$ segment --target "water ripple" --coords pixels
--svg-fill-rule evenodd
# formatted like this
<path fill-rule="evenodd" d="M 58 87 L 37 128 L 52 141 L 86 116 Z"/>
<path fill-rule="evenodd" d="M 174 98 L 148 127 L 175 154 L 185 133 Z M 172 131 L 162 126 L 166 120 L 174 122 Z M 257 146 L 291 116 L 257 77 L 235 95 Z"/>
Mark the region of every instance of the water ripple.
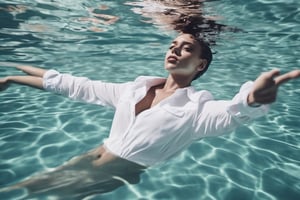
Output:
<path fill-rule="evenodd" d="M 21 75 L 13 66 L 20 64 L 38 65 L 47 69 L 54 68 L 64 72 L 71 72 L 75 75 L 116 82 L 130 81 L 140 75 L 165 75 L 163 68 L 163 56 L 174 34 L 142 22 L 140 15 L 132 13 L 131 6 L 123 5 L 124 1 L 73 1 L 13 0 L 0 3 L 0 48 L 0 77 L 14 73 Z M 300 193 L 299 127 L 300 99 L 299 80 L 287 84 L 280 90 L 277 103 L 272 105 L 270 113 L 252 124 L 238 128 L 234 133 L 223 137 L 205 139 L 197 142 L 172 160 L 149 169 L 142 175 L 140 183 L 133 185 L 127 184 L 113 192 L 98 196 L 91 196 L 87 199 L 168 199 L 209 200 L 262 199 L 266 200 L 299 199 Z M 7 91 L 0 93 L 0 187 L 25 179 L 40 172 L 60 165 L 74 156 L 81 154 L 99 145 L 108 136 L 113 116 L 113 110 L 71 101 L 59 96 L 21 86 L 12 85 Z M 284 0 L 268 1 L 264 0 L 246 1 L 228 0 L 230 1 L 206 1 L 204 10 L 213 15 L 222 16 L 219 22 L 244 30 L 237 33 L 223 32 L 213 49 L 216 53 L 214 61 L 207 73 L 195 84 L 195 88 L 211 90 L 217 99 L 227 99 L 232 97 L 242 83 L 247 80 L 252 80 L 262 71 L 280 67 L 284 73 L 300 66 L 299 25 L 300 21 L 299 2 L 294 0 Z M 95 17 L 95 14 L 106 14 L 119 17 L 117 21 L 109 25 Z M 18 191 L 11 200 L 25 197 L 24 191 Z"/>

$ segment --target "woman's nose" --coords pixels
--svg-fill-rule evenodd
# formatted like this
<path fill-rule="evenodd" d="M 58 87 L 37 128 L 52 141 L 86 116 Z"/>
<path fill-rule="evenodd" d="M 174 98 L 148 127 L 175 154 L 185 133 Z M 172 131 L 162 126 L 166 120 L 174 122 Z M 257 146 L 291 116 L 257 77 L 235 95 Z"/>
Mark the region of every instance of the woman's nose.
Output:
<path fill-rule="evenodd" d="M 182 55 L 181 54 L 180 48 L 179 47 L 175 47 L 172 49 L 172 53 L 176 54 L 178 56 Z"/>

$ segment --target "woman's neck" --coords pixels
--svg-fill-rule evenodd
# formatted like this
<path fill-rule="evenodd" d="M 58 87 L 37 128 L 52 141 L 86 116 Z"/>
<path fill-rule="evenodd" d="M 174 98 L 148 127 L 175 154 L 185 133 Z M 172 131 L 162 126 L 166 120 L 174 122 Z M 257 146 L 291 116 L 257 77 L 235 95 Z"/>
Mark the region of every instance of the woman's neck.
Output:
<path fill-rule="evenodd" d="M 173 91 L 173 92 L 178 89 L 181 88 L 189 87 L 191 84 L 192 80 L 191 80 L 187 77 L 185 77 L 179 76 L 169 75 L 165 83 L 163 88 L 162 89 L 167 92 L 169 92 Z"/>

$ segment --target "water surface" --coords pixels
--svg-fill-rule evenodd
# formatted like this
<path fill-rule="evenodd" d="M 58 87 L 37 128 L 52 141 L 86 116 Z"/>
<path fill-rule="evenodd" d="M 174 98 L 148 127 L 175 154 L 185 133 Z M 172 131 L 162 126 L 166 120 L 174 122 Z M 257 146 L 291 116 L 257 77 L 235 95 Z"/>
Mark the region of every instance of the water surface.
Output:
<path fill-rule="evenodd" d="M 15 0 L 13 1 L 0 1 L 0 62 L 0 76 L 21 73 L 11 67 L 12 63 L 18 63 L 34 65 L 48 69 L 52 68 L 77 75 L 113 82 L 131 81 L 140 75 L 149 75 L 166 76 L 163 66 L 164 55 L 175 33 L 144 22 L 145 18 L 133 11 L 131 5 L 124 5 L 125 1 L 69 1 Z M 136 185 L 127 185 L 107 194 L 101 195 L 101 199 L 152 199 L 231 200 L 238 199 L 295 200 L 300 198 L 300 153 L 299 114 L 300 80 L 285 84 L 280 90 L 278 99 L 267 116 L 259 119 L 253 123 L 239 128 L 233 133 L 225 137 L 211 138 L 197 142 L 177 157 L 163 164 L 153 167 L 143 174 L 141 182 Z M 14 85 L 0 95 L 0 187 L 17 182 L 34 174 L 60 165 L 74 156 L 85 152 L 97 146 L 107 137 L 113 115 L 113 110 L 72 101 L 60 96 L 22 86 Z M 205 14 L 222 17 L 219 22 L 243 30 L 239 32 L 222 32 L 214 48 L 214 61 L 206 74 L 194 84 L 197 89 L 206 89 L 211 91 L 217 99 L 227 99 L 233 97 L 243 82 L 254 79 L 263 71 L 279 67 L 284 72 L 300 67 L 300 33 L 300 2 L 293 0 L 268 1 L 264 0 L 246 1 L 229 0 L 204 2 Z M 109 24 L 98 19 L 92 13 L 105 14 L 117 17 L 116 21 Z M 87 199 L 99 199 L 100 196 L 92 196 Z"/>

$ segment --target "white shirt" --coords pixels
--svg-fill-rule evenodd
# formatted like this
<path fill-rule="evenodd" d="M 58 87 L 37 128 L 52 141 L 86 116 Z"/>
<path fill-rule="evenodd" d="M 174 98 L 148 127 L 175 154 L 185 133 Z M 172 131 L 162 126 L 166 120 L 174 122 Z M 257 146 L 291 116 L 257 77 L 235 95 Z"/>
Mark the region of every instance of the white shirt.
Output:
<path fill-rule="evenodd" d="M 70 98 L 104 106 L 110 106 L 116 109 L 109 137 L 105 140 L 104 144 L 107 150 L 120 157 L 145 166 L 150 166 L 170 158 L 180 152 L 194 141 L 205 137 L 221 135 L 232 131 L 241 123 L 246 123 L 267 113 L 269 107 L 265 105 L 255 108 L 249 107 L 247 103 L 247 97 L 253 84 L 251 81 L 244 84 L 232 100 L 226 101 L 216 101 L 208 91 L 196 91 L 192 86 L 176 90 L 174 94 L 163 100 L 158 104 L 142 112 L 136 116 L 135 113 L 135 106 L 146 94 L 148 90 L 153 86 L 165 82 L 166 78 L 152 77 L 138 77 L 135 81 L 121 84 L 111 83 L 107 83 L 100 81 L 93 81 L 83 77 L 76 77 L 66 74 L 61 74 L 54 70 L 50 70 L 45 73 L 43 84 L 46 90 L 66 95 Z"/>

